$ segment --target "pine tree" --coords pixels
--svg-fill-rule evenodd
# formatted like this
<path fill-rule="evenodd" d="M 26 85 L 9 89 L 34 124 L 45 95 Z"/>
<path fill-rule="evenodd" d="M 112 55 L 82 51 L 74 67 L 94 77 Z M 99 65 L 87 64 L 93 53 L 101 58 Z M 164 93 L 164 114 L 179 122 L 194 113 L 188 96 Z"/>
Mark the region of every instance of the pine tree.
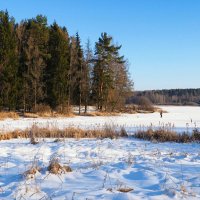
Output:
<path fill-rule="evenodd" d="M 46 17 L 39 15 L 35 17 L 37 18 L 30 19 L 21 23 L 17 31 L 19 43 L 20 55 L 20 67 L 19 74 L 21 82 L 21 86 L 22 90 L 21 91 L 22 95 L 21 101 L 23 104 L 24 111 L 29 110 L 36 110 L 38 104 L 44 101 L 45 94 L 44 91 L 44 72 L 47 64 L 47 60 L 49 56 L 47 47 L 48 43 L 49 33 L 47 25 L 47 21 Z"/>
<path fill-rule="evenodd" d="M 57 23 L 54 23 L 50 28 L 49 50 L 51 57 L 49 60 L 46 75 L 47 96 L 48 102 L 52 107 L 53 108 L 58 108 L 59 106 L 59 112 L 64 112 L 66 107 L 67 107 L 68 110 L 69 94 L 69 80 L 70 58 L 70 50 L 69 37 L 66 28 L 62 28 L 57 25 Z"/>
<path fill-rule="evenodd" d="M 83 86 L 83 68 L 84 62 L 83 51 L 81 45 L 80 38 L 78 33 L 76 33 L 76 38 L 72 37 L 71 46 L 71 78 L 72 76 L 71 84 L 73 87 L 72 95 L 72 99 L 73 103 L 79 106 L 79 115 L 81 111 L 82 98 L 82 96 L 83 90 L 82 92 Z"/>
<path fill-rule="evenodd" d="M 114 110 L 124 104 L 127 96 L 131 88 L 131 83 L 128 74 L 127 66 L 123 56 L 118 55 L 121 46 L 113 45 L 112 41 L 112 37 L 107 35 L 107 33 L 102 33 L 101 36 L 95 46 L 95 55 L 94 57 L 88 40 L 86 50 L 84 52 L 81 45 L 81 40 L 78 33 L 74 36 L 70 38 L 65 27 L 61 27 L 55 23 L 49 27 L 47 24 L 47 18 L 41 15 L 39 15 L 34 18 L 28 20 L 22 21 L 19 25 L 15 23 L 13 18 L 9 17 L 7 10 L 6 12 L 0 12 L 0 108 L 5 108 L 11 110 L 19 109 L 23 108 L 24 111 L 37 111 L 39 104 L 46 104 L 61 112 L 68 111 L 71 104 L 79 106 L 79 115 L 81 112 L 81 106 L 84 105 L 86 114 L 89 103 L 96 103 L 99 110 Z M 188 99 L 188 95 L 186 95 L 185 99 Z"/>
<path fill-rule="evenodd" d="M 16 109 L 17 103 L 17 92 L 18 77 L 17 79 L 18 66 L 17 45 L 17 41 L 15 31 L 15 25 L 14 18 L 9 17 L 9 15 L 7 11 L 5 12 L 1 11 L 0 14 L 0 107 L 2 108 L 6 108 L 10 110 L 12 109 Z"/>
<path fill-rule="evenodd" d="M 102 33 L 101 36 L 95 46 L 95 56 L 96 54 L 95 64 L 93 72 L 93 96 L 97 102 L 97 105 L 98 109 L 103 110 L 103 106 L 106 111 L 109 103 L 109 96 L 110 92 L 114 89 L 115 71 L 115 67 L 119 64 L 121 64 L 125 63 L 124 58 L 123 56 L 119 56 L 119 51 L 121 47 L 122 46 L 116 46 L 112 44 L 112 37 L 107 35 L 107 33 Z"/>

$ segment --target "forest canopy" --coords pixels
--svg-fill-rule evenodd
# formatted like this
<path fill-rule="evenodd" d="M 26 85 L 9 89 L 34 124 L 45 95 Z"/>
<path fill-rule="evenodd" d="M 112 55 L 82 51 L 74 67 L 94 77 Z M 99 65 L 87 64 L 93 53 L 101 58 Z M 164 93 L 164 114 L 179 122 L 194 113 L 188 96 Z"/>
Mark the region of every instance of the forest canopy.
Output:
<path fill-rule="evenodd" d="M 61 112 L 68 112 L 70 105 L 79 105 L 79 113 L 81 106 L 85 106 L 85 113 L 88 105 L 95 105 L 100 111 L 114 111 L 124 106 L 127 98 L 131 93 L 133 89 L 133 84 L 130 78 L 128 70 L 128 64 L 124 57 L 120 53 L 121 45 L 115 45 L 113 42 L 113 37 L 103 31 L 92 50 L 89 39 L 83 48 L 79 32 L 70 37 L 66 27 L 62 27 L 55 23 L 48 25 L 46 16 L 38 15 L 34 18 L 24 20 L 17 24 L 14 18 L 9 16 L 8 11 L 0 11 L 0 109 L 9 110 L 37 111 L 38 107 L 42 105 L 47 106 L 54 110 Z"/>

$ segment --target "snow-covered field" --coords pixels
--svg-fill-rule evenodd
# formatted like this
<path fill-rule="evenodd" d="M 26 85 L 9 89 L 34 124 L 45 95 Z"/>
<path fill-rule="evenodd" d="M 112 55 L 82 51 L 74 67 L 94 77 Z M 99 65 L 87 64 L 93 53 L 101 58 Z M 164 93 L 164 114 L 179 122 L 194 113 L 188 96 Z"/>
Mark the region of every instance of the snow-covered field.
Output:
<path fill-rule="evenodd" d="M 54 142 L 53 139 L 46 139 L 35 145 L 31 145 L 29 141 L 24 139 L 19 139 L 0 142 L 0 199 L 24 199 L 29 200 L 33 199 L 37 200 L 41 199 L 66 200 L 86 200 L 103 199 L 110 200 L 157 199 L 200 199 L 200 144 L 190 144 L 160 143 L 156 144 L 131 138 L 127 139 L 106 139 L 102 140 L 90 139 L 83 139 L 77 140 L 73 139 L 69 139 L 59 142 Z M 73 171 L 64 174 L 56 175 L 48 173 L 47 168 L 52 157 L 56 157 L 61 164 L 69 165 Z M 24 172 L 31 168 L 34 164 L 38 165 L 42 169 L 35 176 L 27 178 L 23 176 Z M 117 190 L 130 188 L 134 190 L 127 193 L 120 192 Z"/>
<path fill-rule="evenodd" d="M 40 127 L 54 127 L 62 129 L 71 126 L 78 127 L 84 129 L 95 129 L 101 127 L 106 125 L 104 124 L 112 125 L 116 127 L 120 127 L 124 126 L 130 133 L 136 130 L 150 126 L 156 127 L 163 126 L 170 126 L 174 130 L 178 132 L 189 131 L 193 130 L 195 126 L 200 128 L 200 107 L 193 107 L 161 106 L 161 108 L 168 112 L 163 114 L 163 118 L 160 118 L 160 114 L 157 112 L 150 114 L 124 114 L 117 116 L 99 116 L 95 117 L 85 116 L 80 116 L 65 118 L 21 118 L 16 120 L 10 119 L 0 121 L 0 132 L 6 132 L 18 129 L 24 129 L 29 128 L 34 124 Z"/>
<path fill-rule="evenodd" d="M 54 139 L 41 139 L 38 144 L 32 145 L 28 139 L 14 139 L 0 142 L 0 200 L 10 199 L 25 200 L 91 200 L 100 199 L 111 200 L 160 199 L 164 200 L 169 199 L 200 199 L 200 144 L 194 143 L 187 144 L 167 143 L 153 143 L 146 141 L 138 140 L 130 137 L 125 139 L 78 139 L 68 139 L 58 142 L 54 142 Z M 169 113 L 163 113 L 163 117 L 161 120 L 159 113 L 147 114 L 124 114 L 120 116 L 100 117 L 86 117 L 35 119 L 22 119 L 14 120 L 8 119 L 0 122 L 0 132 L 18 129 L 24 129 L 30 127 L 34 124 L 43 127 L 51 127 L 64 128 L 70 126 L 80 127 L 85 129 L 102 127 L 106 124 L 110 124 L 117 127 L 124 126 L 130 133 L 139 128 L 143 128 L 149 126 L 161 126 L 165 124 L 174 125 L 174 129 L 178 131 L 192 130 L 195 126 L 200 127 L 200 107 L 166 107 L 161 107 Z M 48 168 L 49 163 L 52 158 L 57 158 L 61 165 L 67 165 L 72 168 L 72 172 L 64 173 L 57 175 L 49 173 Z M 36 164 L 41 170 L 31 177 L 24 176 L 25 172 Z M 119 191 L 126 189 L 133 189 L 126 193 Z"/>

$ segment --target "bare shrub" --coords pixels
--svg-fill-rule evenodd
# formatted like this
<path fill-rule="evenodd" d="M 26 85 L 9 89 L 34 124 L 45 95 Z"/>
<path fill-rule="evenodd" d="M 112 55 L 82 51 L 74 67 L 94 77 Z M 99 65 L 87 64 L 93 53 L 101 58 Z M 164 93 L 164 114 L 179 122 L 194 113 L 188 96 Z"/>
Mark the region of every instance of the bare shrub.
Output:
<path fill-rule="evenodd" d="M 137 105 L 137 109 L 136 107 L 137 112 L 143 111 L 154 112 L 154 108 L 152 103 L 147 97 L 143 96 L 137 96 L 133 98 L 132 101 L 133 103 Z"/>
<path fill-rule="evenodd" d="M 138 103 L 138 108 L 139 110 L 152 111 L 153 113 L 154 109 L 152 102 L 146 97 L 140 97 Z"/>

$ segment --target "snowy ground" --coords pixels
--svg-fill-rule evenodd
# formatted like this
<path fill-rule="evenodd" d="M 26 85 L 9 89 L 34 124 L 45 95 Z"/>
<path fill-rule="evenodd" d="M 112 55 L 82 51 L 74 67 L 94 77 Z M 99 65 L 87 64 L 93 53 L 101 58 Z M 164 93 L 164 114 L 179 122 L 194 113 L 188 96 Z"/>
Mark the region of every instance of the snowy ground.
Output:
<path fill-rule="evenodd" d="M 48 200 L 94 200 L 98 199 L 113 200 L 122 200 L 149 199 L 156 200 L 160 199 L 164 200 L 171 199 L 200 199 L 200 144 L 195 143 L 187 144 L 165 143 L 155 143 L 134 139 L 130 137 L 125 139 L 105 139 L 101 140 L 95 139 L 66 139 L 60 142 L 54 142 L 54 139 L 47 139 L 41 140 L 39 144 L 33 145 L 26 139 L 14 139 L 6 141 L 0 141 L 0 200 Z M 72 126 L 83 128 L 97 128 L 109 123 L 117 127 L 124 126 L 130 133 L 139 128 L 150 126 L 162 126 L 162 124 L 174 124 L 176 130 L 192 130 L 195 126 L 200 127 L 200 107 L 161 107 L 169 113 L 164 113 L 162 120 L 158 113 L 148 114 L 138 114 L 134 115 L 124 114 L 120 116 L 110 117 L 80 117 L 52 119 L 22 119 L 14 120 L 8 119 L 0 122 L 0 131 L 5 131 L 19 129 L 24 129 L 30 127 L 35 123 L 39 126 L 48 127 L 54 126 L 61 128 Z M 73 171 L 68 173 L 58 175 L 50 174 L 47 169 L 49 162 L 52 158 L 57 158 L 61 164 L 70 166 Z M 32 177 L 26 177 L 22 174 L 36 164 L 42 170 Z M 134 189 L 127 193 L 119 192 L 120 189 L 128 189 L 126 188 Z"/>
<path fill-rule="evenodd" d="M 36 199 L 50 199 L 57 200 L 72 199 L 76 200 L 111 199 L 115 200 L 150 199 L 200 199 L 200 144 L 178 144 L 172 143 L 156 144 L 129 138 L 131 139 L 118 139 L 114 140 L 106 139 L 102 140 L 90 139 L 83 139 L 79 140 L 71 139 L 67 139 L 61 142 L 55 142 L 50 139 L 43 141 L 36 145 L 31 145 L 28 140 L 21 139 L 5 141 L 0 141 L 0 199 Z M 67 164 L 72 168 L 73 172 L 59 175 L 49 174 L 47 168 L 52 157 L 58 158 L 61 164 Z M 37 173 L 33 178 L 24 178 L 23 173 L 32 167 L 33 163 L 37 163 L 38 166 L 42 168 L 42 171 Z M 117 190 L 121 188 L 132 188 L 132 192 L 122 193 Z"/>
<path fill-rule="evenodd" d="M 71 126 L 78 127 L 84 129 L 94 129 L 101 127 L 106 125 L 104 124 L 114 125 L 112 126 L 119 127 L 124 126 L 130 133 L 136 130 L 150 126 L 156 127 L 163 126 L 169 126 L 175 131 L 179 132 L 188 131 L 188 132 L 193 130 L 195 126 L 200 128 L 200 107 L 192 107 L 162 106 L 161 108 L 168 112 L 163 114 L 162 120 L 158 112 L 150 114 L 123 114 L 119 116 L 99 116 L 95 117 L 85 116 L 80 116 L 65 118 L 21 118 L 17 120 L 9 119 L 0 121 L 0 132 L 7 132 L 12 130 L 21 129 L 25 129 L 31 127 L 34 123 L 41 127 L 55 127 L 60 129 Z"/>

